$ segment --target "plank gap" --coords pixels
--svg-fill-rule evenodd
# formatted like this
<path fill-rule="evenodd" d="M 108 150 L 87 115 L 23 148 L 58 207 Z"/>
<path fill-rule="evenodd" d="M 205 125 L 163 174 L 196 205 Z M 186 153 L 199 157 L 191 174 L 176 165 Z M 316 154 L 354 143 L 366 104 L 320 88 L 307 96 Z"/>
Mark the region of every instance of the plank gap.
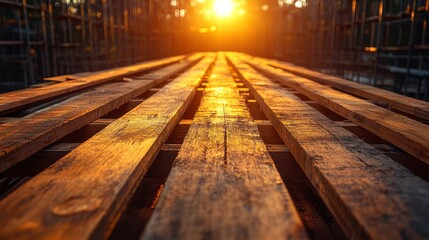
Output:
<path fill-rule="evenodd" d="M 246 104 L 249 110 L 251 115 L 254 120 L 268 120 L 268 119 L 260 107 L 256 102 L 252 101 L 247 101 Z"/>
<path fill-rule="evenodd" d="M 421 118 L 417 116 L 404 112 L 397 109 L 390 109 L 391 111 L 405 116 L 412 119 L 420 122 L 424 124 L 429 125 L 429 120 L 427 120 L 423 118 Z"/>
<path fill-rule="evenodd" d="M 96 87 L 97 86 L 93 86 L 88 88 L 70 92 L 66 94 L 59 96 L 47 98 L 42 100 L 27 104 L 26 105 L 14 108 L 11 108 L 0 113 L 0 116 L 9 117 L 17 117 L 19 118 L 24 117 L 30 114 L 56 104 L 66 101 L 71 98 L 78 95 L 86 92 Z"/>
<path fill-rule="evenodd" d="M 258 127 L 261 137 L 263 141 L 267 146 L 269 144 L 274 145 L 280 145 L 285 143 L 283 141 L 275 129 L 272 125 L 259 125 L 256 127 Z"/>
<path fill-rule="evenodd" d="M 366 129 L 356 125 L 354 126 L 350 124 L 351 125 L 344 125 L 346 124 L 342 125 L 343 128 L 349 131 L 364 141 L 364 142 L 372 144 L 390 144 L 390 143 L 384 140 L 373 133 L 367 130 Z"/>
<path fill-rule="evenodd" d="M 298 211 L 298 213 L 305 226 L 310 239 L 316 240 L 333 239 L 347 239 L 343 231 L 318 194 L 290 152 L 269 152 L 282 179 L 287 188 Z"/>
<path fill-rule="evenodd" d="M 162 188 L 167 178 L 173 163 L 178 153 L 177 151 L 165 151 L 161 150 L 155 159 L 144 178 L 140 183 L 130 201 L 127 205 L 113 231 L 109 239 L 114 240 L 114 239 L 133 240 L 138 239 L 151 216 L 156 206 L 152 206 L 157 203 L 157 199 L 160 193 L 160 188 Z"/>
<path fill-rule="evenodd" d="M 182 144 L 187 133 L 188 133 L 190 126 L 190 124 L 180 124 L 176 125 L 169 137 L 165 142 L 167 144 Z"/>
<path fill-rule="evenodd" d="M 52 145 L 45 149 L 38 152 L 11 167 L 4 172 L 0 174 L 0 176 L 5 177 L 31 177 L 36 175 L 44 170 L 61 158 L 68 154 L 70 152 L 64 148 L 56 150 L 53 149 L 49 150 Z M 76 147 L 74 146 L 69 149 L 73 149 Z"/>
<path fill-rule="evenodd" d="M 103 116 L 102 117 L 102 118 L 106 118 L 115 119 L 119 118 L 143 102 L 144 101 L 134 101 L 132 100 L 124 104 L 120 107 L 110 112 Z"/>
<path fill-rule="evenodd" d="M 0 200 L 1 200 L 11 193 L 16 189 L 26 182 L 32 178 L 30 177 L 4 177 L 0 176 Z"/>
<path fill-rule="evenodd" d="M 195 114 L 196 113 L 198 108 L 200 104 L 203 93 L 204 92 L 198 91 L 197 91 L 195 96 L 190 105 L 187 109 L 182 117 L 184 119 L 193 119 Z"/>
<path fill-rule="evenodd" d="M 57 143 L 82 143 L 84 142 L 103 129 L 112 122 L 106 120 L 103 124 L 101 121 L 104 121 L 102 120 L 99 122 L 91 123 L 83 127 L 78 130 L 73 132 L 58 140 Z"/>
<path fill-rule="evenodd" d="M 326 108 L 321 105 L 310 100 L 308 101 L 307 99 L 306 103 L 321 113 L 327 117 L 331 120 L 336 121 L 342 121 L 347 120 L 347 119 L 332 111 Z"/>
<path fill-rule="evenodd" d="M 400 152 L 386 152 L 385 154 L 395 161 L 396 162 L 402 165 L 412 172 L 415 175 L 419 177 L 427 182 L 429 182 L 429 165 L 421 161 L 408 153 L 402 151 Z"/>
<path fill-rule="evenodd" d="M 0 117 L 0 124 L 10 123 L 20 119 L 19 117 Z"/>

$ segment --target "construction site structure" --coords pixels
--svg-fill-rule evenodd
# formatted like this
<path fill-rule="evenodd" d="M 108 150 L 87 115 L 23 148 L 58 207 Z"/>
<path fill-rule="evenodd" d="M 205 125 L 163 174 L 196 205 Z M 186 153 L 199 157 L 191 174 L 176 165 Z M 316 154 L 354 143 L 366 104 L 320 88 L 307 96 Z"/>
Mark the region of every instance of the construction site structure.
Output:
<path fill-rule="evenodd" d="M 88 72 L 131 64 L 145 60 L 199 51 L 231 50 L 283 60 L 355 81 L 373 85 L 420 99 L 428 100 L 429 52 L 429 0 L 261 0 L 255 1 L 237 0 L 236 18 L 228 22 L 218 20 L 207 11 L 213 1 L 187 0 L 37 0 L 0 0 L 0 88 L 2 92 L 20 89 L 39 82 L 47 77 Z"/>
<path fill-rule="evenodd" d="M 281 25 L 279 41 L 273 50 L 274 56 L 284 60 L 356 81 L 387 89 L 416 98 L 428 100 L 429 72 L 429 1 L 425 0 L 339 0 L 335 1 L 327 0 L 309 0 L 306 7 L 298 8 L 284 4 L 283 7 L 277 9 Z"/>
<path fill-rule="evenodd" d="M 285 62 L 235 52 L 201 53 L 175 56 L 92 73 L 62 82 L 0 94 L 0 239 L 244 239 L 429 239 L 429 103 L 385 90 L 314 71 Z"/>
<path fill-rule="evenodd" d="M 40 83 L 43 78 L 58 75 L 87 72 L 127 65 L 154 58 L 158 58 L 187 51 L 186 46 L 175 48 L 175 33 L 181 30 L 182 18 L 168 18 L 169 14 L 174 14 L 169 1 L 144 0 L 37 0 L 0 0 L 0 88 L 3 92 L 23 88 L 33 84 Z"/>

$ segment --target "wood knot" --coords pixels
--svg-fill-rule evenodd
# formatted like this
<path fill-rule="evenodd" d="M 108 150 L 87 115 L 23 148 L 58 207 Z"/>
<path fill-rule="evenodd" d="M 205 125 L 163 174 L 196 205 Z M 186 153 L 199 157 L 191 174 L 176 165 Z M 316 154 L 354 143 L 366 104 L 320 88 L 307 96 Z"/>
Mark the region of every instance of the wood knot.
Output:
<path fill-rule="evenodd" d="M 66 216 L 73 215 L 85 212 L 92 212 L 97 210 L 100 206 L 102 202 L 102 200 L 98 198 L 88 198 L 74 197 L 76 198 L 71 198 L 65 201 L 64 202 L 53 207 L 52 212 L 55 215 L 62 216 Z"/>

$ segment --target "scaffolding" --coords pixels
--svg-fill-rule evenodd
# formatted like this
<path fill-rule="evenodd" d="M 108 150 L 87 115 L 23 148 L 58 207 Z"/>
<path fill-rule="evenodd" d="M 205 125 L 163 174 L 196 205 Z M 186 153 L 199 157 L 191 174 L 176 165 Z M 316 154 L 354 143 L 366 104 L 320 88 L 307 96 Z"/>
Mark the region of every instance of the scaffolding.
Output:
<path fill-rule="evenodd" d="M 284 5 L 278 8 L 281 21 L 285 23 L 280 30 L 281 49 L 273 54 L 285 60 L 333 74 L 352 80 L 373 85 L 425 100 L 429 100 L 429 35 L 428 37 L 429 0 L 313 0 L 309 0 L 306 7 L 298 8 Z"/>
<path fill-rule="evenodd" d="M 169 1 L 142 0 L 0 0 L 0 92 L 15 90 L 37 83 L 45 77 L 67 74 L 93 71 L 126 65 L 150 59 L 163 57 L 168 55 L 185 53 L 190 50 L 185 47 L 177 47 L 173 42 L 183 23 L 183 19 L 171 18 L 175 13 Z"/>
<path fill-rule="evenodd" d="M 93 71 L 126 65 L 150 59 L 198 51 L 232 50 L 246 52 L 250 54 L 276 58 L 359 82 L 370 84 L 421 99 L 429 100 L 429 35 L 428 30 L 429 0 L 236 0 L 236 17 L 230 21 L 231 26 L 218 20 L 207 12 L 214 0 L 11 0 L 0 0 L 0 91 L 10 91 L 37 83 L 45 77 Z"/>

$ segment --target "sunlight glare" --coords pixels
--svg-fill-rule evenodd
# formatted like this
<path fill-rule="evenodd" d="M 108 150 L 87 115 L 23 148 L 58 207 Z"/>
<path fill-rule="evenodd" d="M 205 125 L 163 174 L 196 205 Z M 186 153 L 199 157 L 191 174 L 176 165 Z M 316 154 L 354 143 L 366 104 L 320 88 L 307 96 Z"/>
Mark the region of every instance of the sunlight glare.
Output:
<path fill-rule="evenodd" d="M 295 7 L 298 8 L 302 8 L 303 6 L 303 2 L 301 1 L 296 1 L 295 3 Z"/>
<path fill-rule="evenodd" d="M 213 9 L 215 13 L 217 16 L 222 18 L 224 17 L 228 17 L 232 15 L 234 5 L 232 1 L 233 0 L 215 0 L 213 7 Z"/>

